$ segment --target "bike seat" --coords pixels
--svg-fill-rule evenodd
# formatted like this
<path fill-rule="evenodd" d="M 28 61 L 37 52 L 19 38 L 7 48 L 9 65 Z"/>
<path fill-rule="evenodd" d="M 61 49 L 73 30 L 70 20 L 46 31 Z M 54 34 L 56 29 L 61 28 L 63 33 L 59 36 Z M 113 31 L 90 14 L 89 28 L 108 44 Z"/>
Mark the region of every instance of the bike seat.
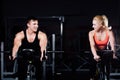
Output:
<path fill-rule="evenodd" d="M 36 52 L 32 49 L 22 49 L 23 52 Z"/>

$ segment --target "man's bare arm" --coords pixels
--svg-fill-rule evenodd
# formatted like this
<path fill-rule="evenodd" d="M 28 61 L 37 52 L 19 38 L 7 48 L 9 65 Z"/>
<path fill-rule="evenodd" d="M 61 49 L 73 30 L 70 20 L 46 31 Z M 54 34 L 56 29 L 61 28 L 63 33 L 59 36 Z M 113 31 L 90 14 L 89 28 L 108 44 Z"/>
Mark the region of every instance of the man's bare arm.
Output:
<path fill-rule="evenodd" d="M 39 43 L 41 50 L 41 56 L 40 60 L 42 60 L 44 51 L 46 51 L 47 43 L 48 42 L 47 39 L 47 35 L 45 33 L 41 32 L 39 32 L 38 37 L 40 41 Z"/>
<path fill-rule="evenodd" d="M 12 55 L 13 59 L 15 59 L 17 55 L 18 50 L 21 45 L 21 43 L 23 36 L 22 32 L 18 33 L 17 33 L 14 39 L 14 42 L 12 50 Z"/>

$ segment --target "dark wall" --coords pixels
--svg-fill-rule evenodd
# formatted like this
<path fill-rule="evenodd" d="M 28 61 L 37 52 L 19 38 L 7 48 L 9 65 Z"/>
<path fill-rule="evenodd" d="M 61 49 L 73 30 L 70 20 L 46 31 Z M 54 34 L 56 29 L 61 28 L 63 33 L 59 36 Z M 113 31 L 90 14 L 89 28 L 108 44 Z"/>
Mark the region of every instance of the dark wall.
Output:
<path fill-rule="evenodd" d="M 31 15 L 40 17 L 38 16 L 70 16 L 68 17 L 75 16 L 82 16 L 80 17 L 86 16 L 86 19 L 90 18 L 96 15 L 97 14 L 103 14 L 107 15 L 110 21 L 110 25 L 118 25 L 116 26 L 120 25 L 120 1 L 118 0 L 108 0 L 110 1 L 102 0 L 83 0 L 79 1 L 75 0 L 34 0 L 36 1 L 32 0 L 2 0 L 1 3 L 1 9 L 3 17 L 3 18 L 6 17 L 25 17 Z M 90 24 L 88 20 L 84 21 L 86 22 L 79 24 L 82 25 Z M 73 22 L 74 25 L 74 20 L 72 20 Z"/>
<path fill-rule="evenodd" d="M 93 17 L 94 16 L 98 14 L 104 14 L 108 16 L 109 20 L 109 25 L 114 27 L 116 34 L 119 32 L 115 30 L 119 30 L 120 22 L 120 5 L 119 0 L 108 0 L 110 1 L 102 0 L 80 0 L 79 2 L 76 0 L 67 0 L 69 1 L 61 0 L 2 0 L 1 5 L 2 3 L 2 7 L 1 9 L 2 13 L 1 22 L 2 28 L 0 29 L 1 34 L 5 34 L 7 33 L 5 28 L 7 28 L 6 25 L 5 23 L 4 25 L 4 20 L 9 17 L 26 17 L 31 15 L 34 16 L 38 17 L 43 16 L 63 16 L 65 17 L 64 28 L 64 42 L 66 43 L 64 47 L 65 47 L 66 50 L 73 49 L 73 51 L 81 49 L 89 49 L 88 41 L 87 37 L 88 39 L 87 33 L 88 35 L 88 31 L 92 29 L 91 26 L 92 26 L 91 22 Z M 84 45 L 85 42 L 86 44 L 86 46 L 82 46 Z M 2 40 L 4 40 L 4 37 L 2 37 Z"/>
<path fill-rule="evenodd" d="M 113 15 L 115 15 L 113 16 L 118 15 L 118 10 L 119 0 L 108 0 L 110 1 L 102 0 L 104 1 L 100 0 L 90 0 L 92 1 L 84 0 L 79 1 L 73 0 L 47 0 L 49 1 L 45 0 L 17 0 L 18 1 L 14 0 L 10 0 L 12 1 L 7 0 L 3 0 L 2 3 L 2 7 L 4 15 L 9 16 L 23 16 L 34 15 L 38 16 L 43 15 L 48 15 L 46 16 L 51 15 L 78 15 L 83 16 L 83 15 L 87 16 L 85 15 L 92 16 L 98 14 L 107 14 L 111 16 Z"/>

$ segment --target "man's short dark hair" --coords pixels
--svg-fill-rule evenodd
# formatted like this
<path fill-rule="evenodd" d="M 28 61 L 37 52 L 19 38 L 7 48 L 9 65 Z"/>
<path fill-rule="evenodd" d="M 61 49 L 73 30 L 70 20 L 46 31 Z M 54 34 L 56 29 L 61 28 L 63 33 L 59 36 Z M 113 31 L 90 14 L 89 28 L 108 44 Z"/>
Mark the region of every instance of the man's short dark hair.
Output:
<path fill-rule="evenodd" d="M 27 17 L 26 23 L 27 23 L 31 20 L 37 20 L 39 19 L 33 16 L 28 16 L 30 17 Z"/>

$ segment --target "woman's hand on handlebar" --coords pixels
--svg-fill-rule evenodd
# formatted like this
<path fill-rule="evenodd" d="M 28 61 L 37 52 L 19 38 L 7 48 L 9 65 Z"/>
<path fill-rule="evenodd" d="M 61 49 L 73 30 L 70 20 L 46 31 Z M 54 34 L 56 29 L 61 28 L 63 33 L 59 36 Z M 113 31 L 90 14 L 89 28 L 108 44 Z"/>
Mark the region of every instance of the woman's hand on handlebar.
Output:
<path fill-rule="evenodd" d="M 117 59 L 117 55 L 116 57 L 115 53 L 113 53 L 113 59 Z"/>
<path fill-rule="evenodd" d="M 101 60 L 100 57 L 101 56 L 95 55 L 94 57 L 94 61 L 95 60 L 98 62 Z"/>

